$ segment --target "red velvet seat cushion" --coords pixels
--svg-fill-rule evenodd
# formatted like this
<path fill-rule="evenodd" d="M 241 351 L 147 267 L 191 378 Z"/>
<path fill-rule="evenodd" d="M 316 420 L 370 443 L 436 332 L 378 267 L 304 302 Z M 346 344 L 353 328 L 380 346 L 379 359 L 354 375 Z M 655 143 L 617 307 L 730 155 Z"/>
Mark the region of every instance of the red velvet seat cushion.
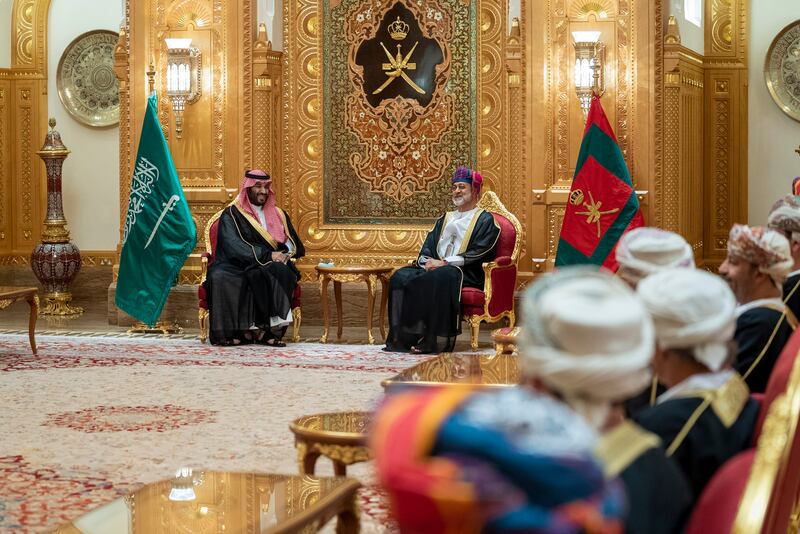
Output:
<path fill-rule="evenodd" d="M 476 288 L 464 287 L 461 294 L 461 303 L 463 308 L 472 307 L 478 308 L 481 310 L 478 314 L 483 314 L 483 309 L 485 302 L 485 295 L 483 291 Z"/>
<path fill-rule="evenodd" d="M 747 449 L 730 459 L 719 468 L 703 491 L 690 517 L 685 530 L 685 534 L 729 534 L 738 511 L 741 499 L 749 477 L 756 451 L 755 449 Z"/>

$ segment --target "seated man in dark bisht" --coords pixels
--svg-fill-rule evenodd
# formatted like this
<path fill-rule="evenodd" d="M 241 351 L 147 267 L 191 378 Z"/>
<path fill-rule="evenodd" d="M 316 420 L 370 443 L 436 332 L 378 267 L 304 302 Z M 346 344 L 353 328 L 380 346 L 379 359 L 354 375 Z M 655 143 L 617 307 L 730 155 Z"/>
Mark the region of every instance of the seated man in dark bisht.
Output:
<path fill-rule="evenodd" d="M 773 206 L 768 216 L 768 228 L 782 233 L 790 243 L 791 254 L 793 261 L 792 271 L 787 276 L 783 285 L 783 300 L 796 317 L 800 317 L 800 196 L 788 195 L 778 200 Z"/>
<path fill-rule="evenodd" d="M 783 235 L 768 229 L 735 224 L 730 232 L 727 257 L 718 270 L 729 284 L 738 302 L 736 330 L 734 337 L 739 350 L 732 366 L 744 377 L 751 392 L 759 393 L 764 392 L 772 369 L 785 344 L 796 326 L 797 320 L 782 300 L 782 285 L 793 264 L 789 243 Z"/>
<path fill-rule="evenodd" d="M 483 177 L 477 172 L 459 166 L 452 179 L 452 200 L 457 210 L 448 212 L 437 220 L 433 229 L 427 236 L 420 251 L 416 265 L 399 269 L 390 279 L 388 303 L 389 311 L 389 332 L 384 350 L 401 352 L 434 353 L 453 351 L 457 336 L 461 333 L 460 304 L 462 287 L 484 288 L 484 274 L 482 263 L 492 261 L 500 230 L 491 213 L 476 207 Z"/>
<path fill-rule="evenodd" d="M 640 426 L 659 436 L 669 456 L 675 459 L 692 485 L 693 493 L 697 497 L 719 467 L 734 455 L 750 446 L 759 408 L 741 377 L 730 365 L 735 353 L 734 339 L 736 303 L 733 293 L 721 278 L 705 271 L 689 269 L 670 269 L 652 275 L 639 282 L 637 292 L 651 316 L 655 325 L 656 350 L 653 359 L 653 368 L 660 382 L 667 387 L 667 391 L 658 397 L 656 405 L 638 414 L 634 419 Z"/>
<path fill-rule="evenodd" d="M 678 465 L 664 455 L 659 437 L 630 422 L 621 422 L 621 401 L 647 384 L 654 340 L 652 319 L 631 290 L 611 275 L 591 268 L 568 268 L 538 278 L 524 294 L 522 336 L 518 344 L 522 386 L 491 392 L 455 388 L 405 393 L 390 398 L 375 417 L 372 444 L 379 480 L 389 493 L 392 510 L 403 532 L 539 532 L 543 533 L 624 532 L 631 534 L 667 534 L 680 532 L 690 509 L 691 491 Z M 625 489 L 624 504 L 616 488 Z"/>
<path fill-rule="evenodd" d="M 210 339 L 212 343 L 226 345 L 247 342 L 259 342 L 274 346 L 286 346 L 281 340 L 288 325 L 292 323 L 291 302 L 300 274 L 290 259 L 304 256 L 304 248 L 287 214 L 277 206 L 270 175 L 261 170 L 246 171 L 244 182 L 238 196 L 223 212 L 219 220 L 214 262 L 209 267 L 206 282 L 210 311 Z"/>

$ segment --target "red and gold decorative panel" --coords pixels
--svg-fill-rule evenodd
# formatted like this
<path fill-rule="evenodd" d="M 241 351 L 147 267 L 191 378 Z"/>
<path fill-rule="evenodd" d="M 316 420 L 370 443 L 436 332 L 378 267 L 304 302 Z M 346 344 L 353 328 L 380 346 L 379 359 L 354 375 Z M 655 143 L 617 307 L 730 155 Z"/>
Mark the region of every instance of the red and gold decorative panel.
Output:
<path fill-rule="evenodd" d="M 474 1 L 436 0 L 422 3 L 414 0 L 344 0 L 334 6 L 326 3 L 323 41 L 324 117 L 324 224 L 407 224 L 437 217 L 448 206 L 449 178 L 457 164 L 469 165 L 475 161 L 475 43 L 476 7 Z"/>

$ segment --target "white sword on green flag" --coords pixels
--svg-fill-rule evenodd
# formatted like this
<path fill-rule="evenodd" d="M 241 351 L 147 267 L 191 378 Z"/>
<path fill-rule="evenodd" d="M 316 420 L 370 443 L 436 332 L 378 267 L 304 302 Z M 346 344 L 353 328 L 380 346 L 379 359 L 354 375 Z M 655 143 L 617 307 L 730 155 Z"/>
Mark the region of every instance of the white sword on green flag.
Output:
<path fill-rule="evenodd" d="M 161 213 L 153 230 L 144 248 L 146 249 L 152 241 L 159 227 L 167 213 L 167 212 L 172 210 L 177 202 L 181 199 L 176 195 L 172 195 L 167 203 L 163 204 L 164 208 Z"/>

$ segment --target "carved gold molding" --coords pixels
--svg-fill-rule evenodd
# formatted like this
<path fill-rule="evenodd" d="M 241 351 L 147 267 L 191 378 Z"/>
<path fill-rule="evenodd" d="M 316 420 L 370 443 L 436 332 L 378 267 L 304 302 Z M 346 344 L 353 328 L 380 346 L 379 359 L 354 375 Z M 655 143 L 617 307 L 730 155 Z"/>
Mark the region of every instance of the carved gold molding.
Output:
<path fill-rule="evenodd" d="M 704 262 L 717 263 L 726 256 L 728 231 L 734 222 L 747 220 L 747 158 L 748 118 L 747 88 L 748 70 L 745 63 L 747 6 L 746 0 L 713 0 L 706 3 L 706 38 L 705 75 L 703 80 L 705 120 L 704 156 L 706 181 L 704 191 L 703 209 L 706 219 L 704 223 Z"/>
<path fill-rule="evenodd" d="M 680 233 L 691 243 L 701 242 L 703 238 L 703 193 L 704 187 L 703 164 L 704 159 L 703 148 L 704 124 L 703 116 L 704 96 L 704 74 L 703 57 L 680 45 L 680 37 L 675 27 L 668 30 L 665 39 L 673 42 L 664 46 L 665 59 L 663 128 L 661 132 L 664 153 L 662 178 L 661 182 L 663 195 L 660 199 L 660 227 Z"/>
<path fill-rule="evenodd" d="M 0 143 L 0 254 L 23 255 L 28 253 L 39 239 L 46 200 L 46 193 L 42 183 L 43 167 L 35 155 L 35 151 L 43 140 L 47 121 L 47 60 L 46 51 L 47 19 L 50 0 L 13 0 L 11 15 L 11 69 L 0 69 L 0 135 L 3 139 Z"/>

